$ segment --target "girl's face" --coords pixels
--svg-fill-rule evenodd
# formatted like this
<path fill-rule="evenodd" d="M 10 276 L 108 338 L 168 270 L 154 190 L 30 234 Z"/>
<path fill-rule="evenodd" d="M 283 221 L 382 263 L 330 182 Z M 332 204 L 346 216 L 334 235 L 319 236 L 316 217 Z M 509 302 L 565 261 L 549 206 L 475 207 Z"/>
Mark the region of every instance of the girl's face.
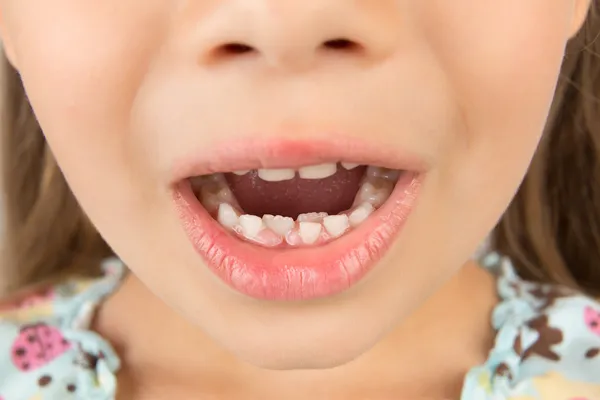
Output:
<path fill-rule="evenodd" d="M 137 276 L 157 296 L 234 353 L 255 364 L 275 368 L 320 367 L 342 364 L 367 350 L 461 268 L 501 215 L 522 179 L 543 130 L 567 41 L 584 21 L 589 0 L 237 0 L 52 0 L 0 0 L 1 28 L 7 54 L 21 74 L 31 102 L 48 141 L 77 198 L 102 235 Z M 327 211 L 333 215 L 354 205 L 343 199 L 359 190 L 358 212 L 323 222 L 302 224 L 281 217 L 274 226 L 253 217 L 238 217 L 233 209 L 219 205 L 223 200 L 259 215 Z M 396 180 L 375 177 L 388 170 L 371 168 L 367 173 L 375 187 L 359 186 L 364 167 L 303 168 L 312 164 L 357 163 L 402 170 L 392 195 L 387 190 Z M 196 179 L 193 194 L 188 177 L 260 168 L 289 170 L 216 175 L 212 181 Z M 380 208 L 360 223 L 378 201 L 388 199 Z M 232 199 L 224 182 L 228 182 L 238 200 Z M 242 243 L 244 235 L 262 244 Z"/>

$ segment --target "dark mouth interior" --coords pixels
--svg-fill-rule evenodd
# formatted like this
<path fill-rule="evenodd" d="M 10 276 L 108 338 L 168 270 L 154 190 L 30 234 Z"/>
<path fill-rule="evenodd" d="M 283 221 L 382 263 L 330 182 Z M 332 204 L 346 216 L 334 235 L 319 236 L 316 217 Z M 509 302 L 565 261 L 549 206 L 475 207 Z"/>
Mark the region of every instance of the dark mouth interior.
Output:
<path fill-rule="evenodd" d="M 348 170 L 338 165 L 337 173 L 329 177 L 321 179 L 303 179 L 298 176 L 290 180 L 275 182 L 264 181 L 258 177 L 257 171 L 253 171 L 241 176 L 231 173 L 225 175 L 227 181 L 240 206 L 245 213 L 260 216 L 267 214 L 284 216 L 296 219 L 300 214 L 314 212 L 325 212 L 330 215 L 334 215 L 351 208 L 367 167 L 363 166 Z"/>

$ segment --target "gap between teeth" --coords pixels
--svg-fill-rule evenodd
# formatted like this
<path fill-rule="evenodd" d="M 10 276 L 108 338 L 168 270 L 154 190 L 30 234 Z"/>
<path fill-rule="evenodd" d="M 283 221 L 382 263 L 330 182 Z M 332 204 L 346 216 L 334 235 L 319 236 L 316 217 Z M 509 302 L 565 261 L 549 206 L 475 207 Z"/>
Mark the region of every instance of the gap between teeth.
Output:
<path fill-rule="evenodd" d="M 294 169 L 257 169 L 258 177 L 266 181 L 275 182 L 294 179 L 297 173 L 299 177 L 303 179 L 322 179 L 334 175 L 337 171 L 337 163 L 327 163 L 323 164 L 302 167 L 296 170 Z M 351 170 L 360 166 L 360 164 L 343 162 L 340 165 L 347 170 Z M 233 171 L 233 173 L 237 175 L 242 176 L 250 172 L 250 170 Z"/>

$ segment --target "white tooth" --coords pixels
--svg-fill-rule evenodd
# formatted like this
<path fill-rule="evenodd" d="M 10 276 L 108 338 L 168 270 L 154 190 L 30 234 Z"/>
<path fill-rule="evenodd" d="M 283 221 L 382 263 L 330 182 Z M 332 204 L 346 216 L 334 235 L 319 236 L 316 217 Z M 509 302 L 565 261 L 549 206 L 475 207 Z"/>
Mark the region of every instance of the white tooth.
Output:
<path fill-rule="evenodd" d="M 300 222 L 314 222 L 321 223 L 324 218 L 328 216 L 329 215 L 325 212 L 321 212 L 319 213 L 314 212 L 310 213 L 300 214 L 297 219 Z"/>
<path fill-rule="evenodd" d="M 352 227 L 356 227 L 366 220 L 374 211 L 374 207 L 369 203 L 364 203 L 359 206 L 350 214 L 349 219 L 350 224 Z"/>
<path fill-rule="evenodd" d="M 235 202 L 235 199 L 233 194 L 230 188 L 228 187 L 224 187 L 218 192 L 217 197 L 221 202 L 227 203 L 231 204 Z"/>
<path fill-rule="evenodd" d="M 314 244 L 319 237 L 323 226 L 319 223 L 311 222 L 300 222 L 299 234 L 304 244 Z"/>
<path fill-rule="evenodd" d="M 332 237 L 336 238 L 342 235 L 349 227 L 349 219 L 347 215 L 341 215 L 329 216 L 323 219 L 323 225 L 327 231 Z"/>
<path fill-rule="evenodd" d="M 239 222 L 239 215 L 231 205 L 227 203 L 221 203 L 219 207 L 218 214 L 218 222 L 222 225 L 228 228 L 232 228 L 236 226 Z"/>
<path fill-rule="evenodd" d="M 301 178 L 306 179 L 322 179 L 334 175 L 337 171 L 337 164 L 320 164 L 322 165 L 307 166 L 299 169 L 299 174 Z"/>
<path fill-rule="evenodd" d="M 239 171 L 234 171 L 232 172 L 236 175 L 242 176 L 250 172 L 250 170 L 241 170 Z"/>
<path fill-rule="evenodd" d="M 279 215 L 275 216 L 267 214 L 263 216 L 263 221 L 266 226 L 274 232 L 281 236 L 285 237 L 294 227 L 295 223 L 293 219 L 289 217 L 284 217 Z"/>
<path fill-rule="evenodd" d="M 266 181 L 275 182 L 279 181 L 290 180 L 295 177 L 295 171 L 292 169 L 258 169 L 258 175 L 262 180 Z"/>
<path fill-rule="evenodd" d="M 343 168 L 345 168 L 347 170 L 351 170 L 356 168 L 361 165 L 357 163 L 352 163 L 342 162 L 341 164 Z"/>
<path fill-rule="evenodd" d="M 368 181 L 362 185 L 356 198 L 356 203 L 354 204 L 359 204 L 367 202 L 372 204 L 376 208 L 381 207 L 389 197 L 393 191 L 394 185 L 392 182 L 383 180 L 377 182 L 377 187 Z"/>
<path fill-rule="evenodd" d="M 376 189 L 373 184 L 368 181 L 363 183 L 359 189 L 359 191 L 356 198 L 356 202 L 359 204 L 366 202 L 370 202 L 372 198 L 376 192 Z"/>
<path fill-rule="evenodd" d="M 356 197 L 354 205 L 365 203 L 370 203 L 377 208 L 381 206 L 388 199 L 391 194 L 393 190 L 393 184 L 387 181 L 378 182 L 382 184 L 380 187 L 375 187 L 371 182 L 367 181 L 368 182 L 363 183 Z"/>
<path fill-rule="evenodd" d="M 239 217 L 239 222 L 241 226 L 243 234 L 248 238 L 253 238 L 257 236 L 264 226 L 261 218 L 257 216 L 245 214 Z"/>
<path fill-rule="evenodd" d="M 376 191 L 372 197 L 372 201 L 371 202 L 374 207 L 381 207 L 386 201 L 390 196 L 392 192 L 392 189 L 383 187 Z"/>

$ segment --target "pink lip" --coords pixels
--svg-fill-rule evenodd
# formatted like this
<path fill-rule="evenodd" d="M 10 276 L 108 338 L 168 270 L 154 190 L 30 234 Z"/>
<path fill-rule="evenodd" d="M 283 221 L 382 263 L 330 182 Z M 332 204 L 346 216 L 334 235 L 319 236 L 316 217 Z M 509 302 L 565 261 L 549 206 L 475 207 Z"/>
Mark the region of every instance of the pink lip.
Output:
<path fill-rule="evenodd" d="M 182 178 L 174 185 L 173 198 L 185 231 L 195 249 L 212 271 L 233 289 L 253 298 L 274 301 L 294 301 L 316 299 L 331 296 L 344 291 L 360 281 L 376 264 L 399 234 L 415 203 L 424 174 L 417 168 L 423 164 L 415 164 L 415 168 L 403 168 L 411 172 L 404 173 L 388 201 L 357 229 L 342 237 L 323 246 L 300 249 L 267 249 L 240 240 L 230 234 L 208 214 L 195 196 L 187 179 Z M 246 149 L 244 157 L 232 159 L 232 164 L 252 166 L 252 161 L 248 161 L 249 154 L 267 165 L 291 166 L 284 162 L 287 146 L 276 147 L 284 151 L 275 153 L 267 146 L 261 146 L 270 153 L 262 153 Z M 191 164 L 187 171 L 214 170 L 214 164 L 206 163 Z M 363 161 L 365 151 L 361 159 L 349 157 L 347 152 L 340 152 L 338 147 L 337 157 L 329 157 L 329 161 L 337 159 Z M 318 154 L 307 157 L 301 165 L 311 164 L 316 158 L 325 161 L 322 145 Z M 382 166 L 381 161 L 373 164 Z"/>
<path fill-rule="evenodd" d="M 341 161 L 385 167 L 392 169 L 405 170 L 417 172 L 424 172 L 430 168 L 429 163 L 422 157 L 406 150 L 399 150 L 391 146 L 376 145 L 367 140 L 333 139 L 334 135 L 328 135 L 328 139 L 296 140 L 291 139 L 281 140 L 274 140 L 240 139 L 233 142 L 222 142 L 217 145 L 201 149 L 194 149 L 190 155 L 174 165 L 170 178 L 172 184 L 176 184 L 182 180 L 190 177 L 220 172 L 226 172 L 264 168 L 292 168 L 336 161 Z"/>

